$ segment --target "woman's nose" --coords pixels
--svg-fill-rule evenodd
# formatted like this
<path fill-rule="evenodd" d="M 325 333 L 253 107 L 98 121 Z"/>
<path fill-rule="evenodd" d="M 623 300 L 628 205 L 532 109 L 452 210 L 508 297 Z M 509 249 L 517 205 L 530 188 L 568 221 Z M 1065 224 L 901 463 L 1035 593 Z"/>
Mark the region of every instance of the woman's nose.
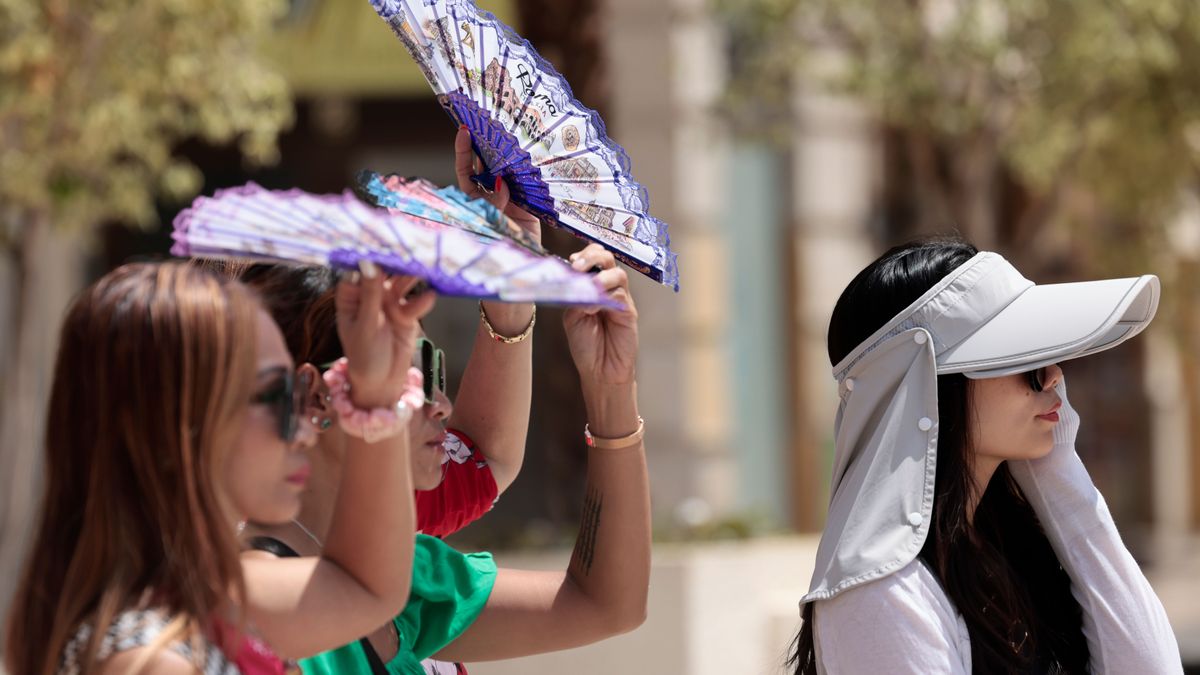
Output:
<path fill-rule="evenodd" d="M 316 443 L 318 436 L 316 426 L 311 416 L 305 415 L 300 418 L 297 424 L 293 444 L 298 447 L 307 449 L 313 447 Z"/>
<path fill-rule="evenodd" d="M 1046 366 L 1046 379 L 1043 390 L 1046 391 L 1055 389 L 1063 380 L 1063 371 L 1057 364 Z"/>
<path fill-rule="evenodd" d="M 453 404 L 445 393 L 440 391 L 435 391 L 433 404 L 425 403 L 428 409 L 427 414 L 431 419 L 438 420 L 445 420 L 451 415 L 453 408 Z"/>

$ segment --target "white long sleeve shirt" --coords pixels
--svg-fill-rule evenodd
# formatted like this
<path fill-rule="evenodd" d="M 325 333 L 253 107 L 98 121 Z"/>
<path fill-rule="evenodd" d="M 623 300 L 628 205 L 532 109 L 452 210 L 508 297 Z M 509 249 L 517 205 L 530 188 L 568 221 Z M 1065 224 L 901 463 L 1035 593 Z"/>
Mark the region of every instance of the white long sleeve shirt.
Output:
<path fill-rule="evenodd" d="M 1049 455 L 1037 460 L 1009 462 L 1009 468 L 1039 517 L 1058 558 L 1072 580 L 1072 592 L 1083 610 L 1083 629 L 1090 651 L 1090 671 L 1097 674 L 1182 674 L 1179 649 L 1164 609 L 1136 562 L 1123 543 L 1108 509 L 1073 446 L 1079 417 L 1070 411 L 1055 429 L 1055 447 Z M 814 603 L 814 646 L 819 674 L 860 674 L 969 675 L 972 671 L 970 640 L 966 625 L 931 571 L 918 559 L 887 577 L 848 590 L 832 598 Z"/>

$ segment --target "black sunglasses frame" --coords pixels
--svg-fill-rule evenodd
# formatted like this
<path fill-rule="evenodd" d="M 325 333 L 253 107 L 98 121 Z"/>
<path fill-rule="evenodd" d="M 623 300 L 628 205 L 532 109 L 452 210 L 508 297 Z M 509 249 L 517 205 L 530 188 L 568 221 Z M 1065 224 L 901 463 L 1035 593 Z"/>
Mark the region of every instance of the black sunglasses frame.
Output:
<path fill-rule="evenodd" d="M 282 440 L 287 443 L 294 441 L 305 407 L 305 397 L 311 385 L 312 375 L 308 370 L 303 368 L 296 371 L 289 371 L 284 373 L 280 383 L 269 390 L 252 398 L 253 403 L 271 406 L 278 422 L 278 432 Z"/>
<path fill-rule="evenodd" d="M 419 337 L 417 343 L 417 355 L 419 362 L 418 366 L 422 372 L 424 395 L 426 404 L 431 405 L 436 404 L 435 391 L 446 392 L 446 360 L 444 351 L 436 346 L 432 341 L 424 337 Z"/>
<path fill-rule="evenodd" d="M 1026 374 L 1029 385 L 1034 392 L 1040 392 L 1044 391 L 1046 380 L 1045 375 L 1046 367 L 1042 367 L 1028 372 Z"/>

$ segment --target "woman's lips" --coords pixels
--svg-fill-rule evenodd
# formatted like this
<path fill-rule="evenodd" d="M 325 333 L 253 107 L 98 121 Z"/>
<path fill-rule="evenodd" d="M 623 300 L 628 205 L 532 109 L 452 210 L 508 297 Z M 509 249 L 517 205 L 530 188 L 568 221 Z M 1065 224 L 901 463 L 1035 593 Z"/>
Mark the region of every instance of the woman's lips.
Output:
<path fill-rule="evenodd" d="M 311 473 L 311 466 L 307 464 L 306 465 L 286 477 L 287 482 L 303 487 L 307 482 Z"/>
<path fill-rule="evenodd" d="M 1059 422 L 1059 417 L 1058 411 L 1061 407 L 1062 403 L 1059 401 L 1046 413 L 1044 413 L 1036 416 L 1039 418 L 1051 422 Z"/>

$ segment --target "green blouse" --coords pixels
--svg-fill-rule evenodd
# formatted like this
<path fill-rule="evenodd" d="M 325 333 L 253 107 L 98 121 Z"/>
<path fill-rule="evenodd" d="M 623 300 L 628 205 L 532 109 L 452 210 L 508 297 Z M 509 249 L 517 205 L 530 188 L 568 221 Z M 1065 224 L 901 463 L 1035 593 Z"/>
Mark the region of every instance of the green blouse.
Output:
<path fill-rule="evenodd" d="M 497 567 L 490 553 L 462 554 L 438 539 L 417 534 L 410 599 L 402 613 L 393 619 L 401 644 L 396 656 L 385 664 L 389 672 L 396 675 L 425 675 L 421 662 L 436 653 L 462 635 L 476 619 L 485 606 L 493 588 Z M 308 675 L 371 675 L 370 665 L 361 643 L 356 642 L 300 661 L 301 669 Z"/>

